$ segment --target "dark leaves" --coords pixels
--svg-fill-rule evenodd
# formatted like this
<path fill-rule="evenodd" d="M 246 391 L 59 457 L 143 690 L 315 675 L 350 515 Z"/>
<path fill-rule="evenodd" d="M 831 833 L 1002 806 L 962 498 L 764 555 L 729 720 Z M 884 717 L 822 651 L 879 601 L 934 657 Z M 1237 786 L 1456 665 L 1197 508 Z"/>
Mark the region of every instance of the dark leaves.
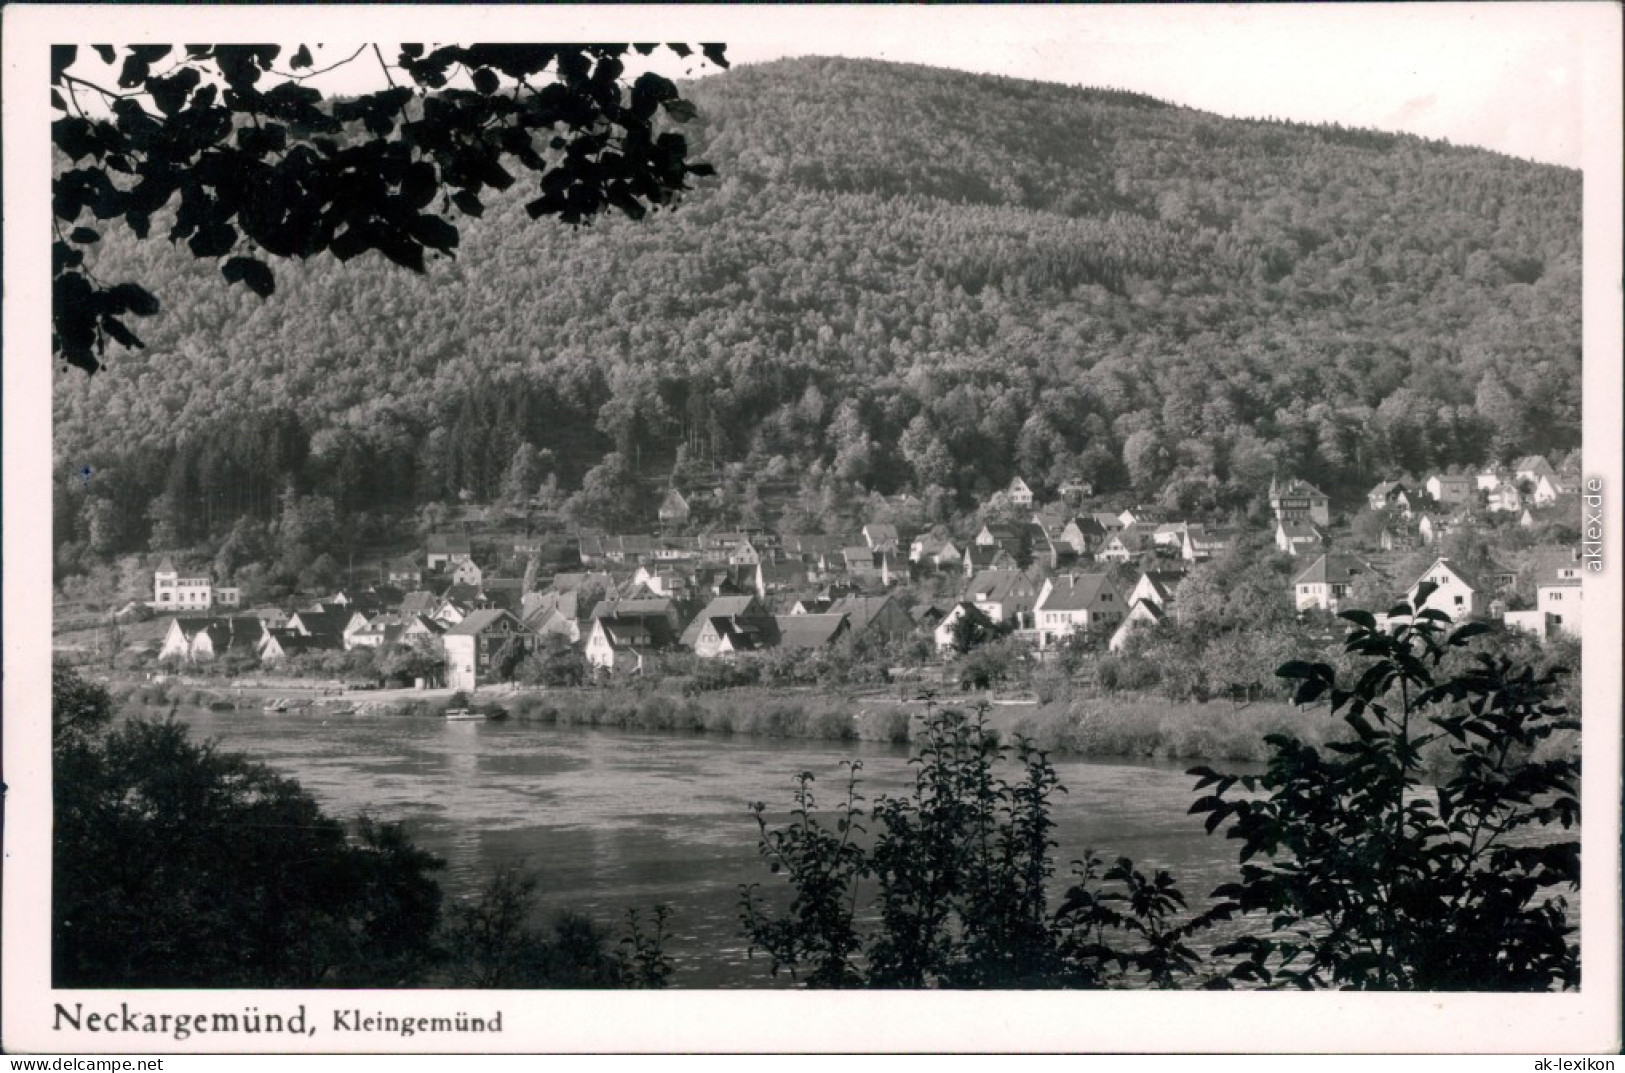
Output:
<path fill-rule="evenodd" d="M 228 259 L 221 267 L 222 276 L 229 282 L 242 282 L 262 298 L 268 297 L 275 292 L 275 280 L 269 267 L 262 262 L 248 257 L 235 256 Z"/>

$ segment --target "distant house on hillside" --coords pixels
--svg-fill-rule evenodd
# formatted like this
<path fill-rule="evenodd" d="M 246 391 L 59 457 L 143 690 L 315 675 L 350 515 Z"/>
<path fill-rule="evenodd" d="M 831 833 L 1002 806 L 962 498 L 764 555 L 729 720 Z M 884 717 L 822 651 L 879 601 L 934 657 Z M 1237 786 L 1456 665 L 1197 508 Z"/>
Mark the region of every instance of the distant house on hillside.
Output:
<path fill-rule="evenodd" d="M 1298 611 L 1313 609 L 1336 612 L 1347 595 L 1354 578 L 1372 571 L 1369 565 L 1351 555 L 1334 552 L 1321 555 L 1292 580 L 1294 603 Z"/>
<path fill-rule="evenodd" d="M 1277 520 L 1275 543 L 1278 549 L 1292 556 L 1311 554 L 1321 548 L 1324 543 L 1324 536 L 1316 527 L 1307 522 L 1299 520 Z"/>
<path fill-rule="evenodd" d="M 933 642 L 938 651 L 945 651 L 956 647 L 959 631 L 966 628 L 960 623 L 968 619 L 972 628 L 986 635 L 992 634 L 996 629 L 996 624 L 985 612 L 972 603 L 963 600 L 955 604 L 938 622 L 933 629 Z"/>
<path fill-rule="evenodd" d="M 240 589 L 234 586 L 216 586 L 209 571 L 205 569 L 189 570 L 184 573 L 176 569 L 171 559 L 165 557 L 154 572 L 154 595 L 151 606 L 161 612 L 192 611 L 208 611 L 216 607 L 234 608 L 240 605 Z"/>
<path fill-rule="evenodd" d="M 1371 510 L 1380 512 L 1389 509 L 1396 509 L 1405 517 L 1409 517 L 1411 512 L 1411 490 L 1406 482 L 1397 480 L 1385 480 L 1380 482 L 1368 492 L 1368 505 Z"/>
<path fill-rule="evenodd" d="M 1322 527 L 1330 526 L 1329 497 L 1305 481 L 1294 478 L 1283 483 L 1272 478 L 1268 494 L 1269 504 L 1277 519 L 1290 519 L 1305 520 Z"/>
<path fill-rule="evenodd" d="M 444 569 L 456 558 L 469 558 L 473 552 L 470 539 L 466 534 L 444 533 L 432 533 L 427 537 L 425 558 L 427 569 L 433 571 Z"/>
<path fill-rule="evenodd" d="M 1229 528 L 1208 528 L 1199 524 L 1187 527 L 1184 543 L 1181 550 L 1181 558 L 1191 562 L 1200 562 L 1222 555 L 1230 549 L 1239 534 L 1237 530 Z"/>
<path fill-rule="evenodd" d="M 1426 609 L 1436 609 L 1444 612 L 1457 621 L 1484 610 L 1490 590 L 1488 586 L 1446 558 L 1440 557 L 1407 589 L 1406 598 L 1416 612 Z M 1432 583 L 1436 588 L 1421 605 L 1416 602 L 1419 590 L 1424 583 Z"/>
<path fill-rule="evenodd" d="M 1011 505 L 1021 508 L 1031 507 L 1034 499 L 1034 494 L 1028 484 L 1019 475 L 1012 478 L 1004 490 L 1005 497 Z"/>
<path fill-rule="evenodd" d="M 423 568 L 412 556 L 402 556 L 388 561 L 385 567 L 385 577 L 389 583 L 406 587 L 415 588 L 422 584 Z"/>
<path fill-rule="evenodd" d="M 681 526 L 687 524 L 691 515 L 690 505 L 683 495 L 675 488 L 670 488 L 667 492 L 657 511 L 658 520 L 665 526 Z"/>
<path fill-rule="evenodd" d="M 1513 463 L 1512 470 L 1515 478 L 1519 481 L 1526 481 L 1533 485 L 1543 477 L 1552 478 L 1556 477 L 1557 473 L 1544 456 L 1539 454 L 1522 457 Z"/>
<path fill-rule="evenodd" d="M 1453 506 L 1471 503 L 1476 490 L 1474 477 L 1469 474 L 1436 474 L 1429 477 L 1425 486 L 1428 495 L 1437 503 Z"/>
<path fill-rule="evenodd" d="M 255 656 L 265 637 L 267 629 L 258 617 L 244 615 L 212 617 L 180 617 L 171 619 L 159 653 L 160 658 L 178 658 L 189 662 L 210 660 L 229 654 Z"/>

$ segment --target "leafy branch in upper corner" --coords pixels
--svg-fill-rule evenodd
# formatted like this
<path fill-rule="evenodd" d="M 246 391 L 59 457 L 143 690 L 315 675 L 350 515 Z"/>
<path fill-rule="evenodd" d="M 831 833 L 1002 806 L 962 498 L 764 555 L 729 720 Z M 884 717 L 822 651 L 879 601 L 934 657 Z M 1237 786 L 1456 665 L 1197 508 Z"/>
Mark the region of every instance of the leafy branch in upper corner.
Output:
<path fill-rule="evenodd" d="M 158 299 L 136 282 L 103 283 L 86 266 L 86 251 L 102 234 L 80 220 L 121 221 L 140 238 L 148 237 L 155 215 L 175 202 L 169 240 L 219 264 L 223 277 L 268 297 L 276 283 L 265 257 L 307 258 L 326 251 L 343 262 L 374 249 L 395 263 L 422 273 L 428 252 L 452 256 L 460 238 L 454 215 L 480 216 L 484 191 L 509 189 L 519 167 L 538 177 L 537 196 L 525 205 L 528 214 L 580 225 L 612 206 L 634 218 L 674 201 L 691 177 L 712 174 L 709 165 L 689 160 L 686 139 L 663 124 L 687 122 L 697 113 L 668 78 L 649 72 L 624 80 L 628 52 L 647 57 L 658 45 L 491 44 L 434 48 L 408 43 L 385 71 L 390 87 L 354 98 L 328 99 L 303 81 L 315 61 L 303 45 L 290 58 L 291 73 L 273 68 L 283 51 L 276 45 L 142 45 L 125 49 L 114 89 L 75 72 L 76 47 L 52 47 L 53 146 L 70 162 L 53 181 L 53 354 L 91 373 L 102 367 L 110 339 L 133 349 L 144 345 L 123 318 L 156 314 Z M 706 61 L 727 67 L 723 45 L 700 45 Z M 119 61 L 114 47 L 94 46 L 106 65 Z M 666 45 L 681 58 L 692 55 L 689 45 Z M 452 84 L 462 74 L 473 88 Z M 394 85 L 398 71 L 411 85 Z"/>
<path fill-rule="evenodd" d="M 1336 759 L 1283 735 L 1268 738 L 1275 751 L 1264 776 L 1240 777 L 1195 767 L 1199 790 L 1214 787 L 1190 809 L 1241 842 L 1241 879 L 1214 892 L 1223 900 L 1206 915 L 1213 921 L 1250 913 L 1269 914 L 1269 929 L 1220 947 L 1214 954 L 1238 958 L 1227 979 L 1254 985 L 1314 988 L 1514 991 L 1578 987 L 1579 963 L 1560 887 L 1579 888 L 1579 842 L 1555 837 L 1550 827 L 1570 828 L 1579 821 L 1578 760 L 1536 758 L 1535 747 L 1555 733 L 1578 727 L 1552 699 L 1557 671 L 1539 675 L 1504 658 L 1479 653 L 1474 667 L 1440 680 L 1440 663 L 1488 627 L 1472 622 L 1448 631 L 1449 616 L 1401 603 L 1382 626 L 1368 611 L 1348 611 L 1339 616 L 1354 624 L 1344 648 L 1372 661 L 1354 684 L 1340 687 L 1330 666 L 1289 661 L 1276 673 L 1299 683 L 1294 700 L 1305 704 L 1326 695 L 1353 732 L 1352 740 L 1326 745 Z M 1454 774 L 1433 786 L 1423 784 L 1423 749 L 1434 742 L 1448 750 Z M 1414 599 L 1422 608 L 1433 587 L 1424 584 Z M 1239 783 L 1248 796 L 1226 796 Z"/>

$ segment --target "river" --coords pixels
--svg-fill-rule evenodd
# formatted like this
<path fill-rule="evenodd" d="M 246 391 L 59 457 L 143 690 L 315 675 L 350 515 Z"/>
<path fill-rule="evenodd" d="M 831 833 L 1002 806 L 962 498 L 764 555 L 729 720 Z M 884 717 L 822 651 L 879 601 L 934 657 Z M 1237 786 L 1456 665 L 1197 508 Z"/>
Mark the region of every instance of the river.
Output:
<path fill-rule="evenodd" d="M 677 961 L 677 987 L 774 986 L 764 957 L 749 958 L 738 925 L 739 886 L 757 881 L 770 891 L 783 883 L 760 860 L 750 802 L 767 802 L 770 821 L 786 818 L 796 772 L 811 771 L 819 807 L 836 805 L 844 786 L 842 760 L 862 760 L 861 791 L 868 798 L 901 791 L 912 773 L 902 746 L 568 728 L 509 722 L 450 722 L 432 718 L 181 710 L 177 716 L 228 750 L 243 752 L 296 779 L 333 815 L 348 818 L 364 810 L 379 820 L 405 821 L 416 843 L 448 860 L 441 880 L 451 898 L 468 898 L 500 865 L 522 863 L 538 873 L 544 910 L 575 908 L 618 930 L 627 910 L 665 903 L 674 910 L 667 950 Z M 1235 871 L 1236 843 L 1205 835 L 1199 818 L 1185 814 L 1193 797 L 1187 763 L 1100 762 L 1063 758 L 1055 764 L 1067 792 L 1055 796 L 1060 890 L 1070 861 L 1092 846 L 1104 857 L 1131 856 L 1142 869 L 1168 868 L 1194 903 Z"/>

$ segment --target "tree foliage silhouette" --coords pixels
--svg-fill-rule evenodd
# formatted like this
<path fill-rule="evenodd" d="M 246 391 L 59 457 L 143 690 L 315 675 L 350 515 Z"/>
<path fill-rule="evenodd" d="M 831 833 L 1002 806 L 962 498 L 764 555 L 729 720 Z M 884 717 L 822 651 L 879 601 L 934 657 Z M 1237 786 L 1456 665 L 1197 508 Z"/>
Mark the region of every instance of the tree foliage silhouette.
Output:
<path fill-rule="evenodd" d="M 158 299 L 138 282 L 104 283 L 86 265 L 86 248 L 101 240 L 101 231 L 80 221 L 119 221 L 145 239 L 160 211 L 175 206 L 167 237 L 199 258 L 216 259 L 223 277 L 265 297 L 276 289 L 267 258 L 310 257 L 326 252 L 344 262 L 372 250 L 419 273 L 428 254 L 455 255 L 459 216 L 481 216 L 483 192 L 513 187 L 519 168 L 533 173 L 539 185 L 525 212 L 582 225 L 611 206 L 636 219 L 675 200 L 691 176 L 712 174 L 709 165 L 690 160 L 687 140 L 669 127 L 697 114 L 669 79 L 648 71 L 626 80 L 628 52 L 647 57 L 658 45 L 493 44 L 434 48 L 408 43 L 385 71 L 390 87 L 357 97 L 328 99 L 303 81 L 315 73 L 311 51 L 300 45 L 281 70 L 277 45 L 139 45 L 124 50 L 115 90 L 76 73 L 77 47 L 56 45 L 52 52 L 53 145 L 71 162 L 53 182 L 53 355 L 92 373 L 103 366 L 109 339 L 135 349 L 144 345 L 125 320 L 157 313 Z M 708 62 L 727 67 L 723 45 L 699 46 Z M 109 66 L 119 61 L 118 50 L 101 44 L 94 50 Z M 693 54 L 688 45 L 665 45 L 682 58 Z M 465 73 L 472 89 L 452 84 Z"/>

